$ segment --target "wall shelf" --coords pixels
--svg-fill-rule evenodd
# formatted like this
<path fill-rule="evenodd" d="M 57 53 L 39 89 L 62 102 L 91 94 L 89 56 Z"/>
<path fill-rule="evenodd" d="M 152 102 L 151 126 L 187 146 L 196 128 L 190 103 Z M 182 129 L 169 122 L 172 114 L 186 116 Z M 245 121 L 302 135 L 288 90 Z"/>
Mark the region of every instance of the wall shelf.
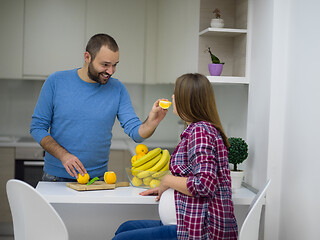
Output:
<path fill-rule="evenodd" d="M 249 85 L 249 82 L 247 78 L 243 77 L 225 76 L 207 76 L 207 77 L 211 83 L 224 84 L 242 84 Z"/>
<path fill-rule="evenodd" d="M 247 34 L 247 30 L 245 29 L 241 29 L 223 28 L 207 28 L 205 29 L 199 33 L 199 36 L 213 36 L 230 37 L 234 37 L 238 36 L 242 34 Z"/>

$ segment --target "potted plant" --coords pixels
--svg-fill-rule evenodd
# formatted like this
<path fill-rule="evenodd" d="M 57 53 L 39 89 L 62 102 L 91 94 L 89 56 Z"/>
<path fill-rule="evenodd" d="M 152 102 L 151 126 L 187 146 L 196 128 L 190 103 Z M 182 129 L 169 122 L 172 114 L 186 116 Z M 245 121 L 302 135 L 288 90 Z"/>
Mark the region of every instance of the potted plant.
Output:
<path fill-rule="evenodd" d="M 224 63 L 221 63 L 219 58 L 212 53 L 210 47 L 208 47 L 208 51 L 210 55 L 212 64 L 208 64 L 208 66 L 209 72 L 211 76 L 220 76 L 222 72 Z"/>
<path fill-rule="evenodd" d="M 213 12 L 213 13 L 215 16 L 215 18 L 213 19 L 211 19 L 211 24 L 210 24 L 212 28 L 223 28 L 224 26 L 224 21 L 225 20 L 221 19 L 221 14 L 220 10 L 216 8 Z"/>
<path fill-rule="evenodd" d="M 232 187 L 233 190 L 240 188 L 244 176 L 244 172 L 242 170 L 238 170 L 237 166 L 247 159 L 248 155 L 248 144 L 242 138 L 230 137 L 232 138 L 228 138 L 228 139 L 230 146 L 228 149 L 229 153 L 229 163 L 233 164 L 233 168 L 230 173 L 231 173 L 231 177 Z"/>

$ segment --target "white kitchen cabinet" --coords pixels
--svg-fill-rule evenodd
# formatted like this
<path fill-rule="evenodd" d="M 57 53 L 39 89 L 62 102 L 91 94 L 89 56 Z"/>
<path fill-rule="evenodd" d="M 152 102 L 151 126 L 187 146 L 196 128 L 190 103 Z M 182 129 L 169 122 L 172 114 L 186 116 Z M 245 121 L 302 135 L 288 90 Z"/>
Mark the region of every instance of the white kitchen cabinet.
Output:
<path fill-rule="evenodd" d="M 18 79 L 22 77 L 22 70 L 23 36 L 23 20 L 24 4 L 24 0 L 16 0 L 12 1 L 1 1 L 0 14 L 0 50 L 1 54 L 0 65 L 0 79 Z"/>
<path fill-rule="evenodd" d="M 248 28 L 248 0 L 201 0 L 200 12 L 199 37 L 199 72 L 208 76 L 209 80 L 214 83 L 249 84 L 249 79 L 247 74 L 249 66 L 249 53 Z M 208 65 L 211 61 L 210 54 L 206 51 L 210 46 L 212 51 L 224 64 L 225 62 L 221 76 L 209 76 Z M 221 18 L 224 19 L 225 24 L 224 28 L 210 28 L 210 20 L 215 17 L 212 12 L 217 7 L 221 12 Z"/>
<path fill-rule="evenodd" d="M 100 33 L 105 33 L 111 35 L 117 42 L 119 46 L 120 57 L 114 77 L 125 83 L 144 83 L 145 46 L 146 42 L 145 36 L 146 34 L 146 8 L 147 4 L 145 0 L 122 0 L 118 1 L 110 0 L 87 0 L 86 35 L 86 41 L 95 34 Z"/>
<path fill-rule="evenodd" d="M 12 218 L 10 208 L 7 197 L 6 190 L 6 185 L 7 181 L 14 178 L 14 165 L 15 167 L 14 158 L 14 151 L 15 151 L 14 147 L 1 147 L 0 150 L 0 213 L 1 211 L 0 218 L 0 224 L 5 225 L 11 225 L 12 222 Z"/>
<path fill-rule="evenodd" d="M 52 73 L 59 70 L 65 70 L 78 67 L 82 67 L 84 60 L 83 56 L 85 45 L 85 15 L 86 0 L 25 0 L 25 12 L 23 66 L 23 76 L 26 78 L 45 78 Z"/>
<path fill-rule="evenodd" d="M 198 54 L 198 38 L 197 34 L 199 29 L 199 14 L 200 0 L 159 0 L 158 3 L 157 43 L 156 64 L 156 83 L 174 83 L 177 77 L 188 72 L 197 72 Z"/>

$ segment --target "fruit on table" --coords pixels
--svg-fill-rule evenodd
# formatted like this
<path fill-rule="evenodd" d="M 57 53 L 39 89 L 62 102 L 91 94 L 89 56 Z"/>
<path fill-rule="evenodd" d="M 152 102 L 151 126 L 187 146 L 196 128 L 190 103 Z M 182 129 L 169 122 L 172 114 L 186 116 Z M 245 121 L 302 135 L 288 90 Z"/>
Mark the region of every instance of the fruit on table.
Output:
<path fill-rule="evenodd" d="M 152 176 L 150 177 L 154 178 L 158 178 L 158 179 L 163 177 L 163 176 L 167 174 L 167 172 L 169 169 L 170 157 L 169 160 L 168 160 L 166 165 L 161 169 L 157 172 L 152 174 Z"/>
<path fill-rule="evenodd" d="M 135 149 L 135 152 L 137 155 L 142 152 L 146 154 L 147 152 L 148 154 L 148 149 L 146 145 L 142 144 L 138 144 Z"/>
<path fill-rule="evenodd" d="M 160 100 L 159 102 L 159 106 L 164 109 L 168 109 L 171 105 L 172 103 L 170 101 L 166 100 Z"/>
<path fill-rule="evenodd" d="M 132 156 L 131 160 L 131 164 L 132 163 L 137 160 L 137 155 L 133 155 L 135 156 Z"/>
<path fill-rule="evenodd" d="M 160 181 L 156 179 L 152 179 L 154 180 L 151 180 L 150 185 L 151 188 L 154 188 L 159 186 L 160 185 Z"/>
<path fill-rule="evenodd" d="M 107 171 L 109 172 L 105 172 L 104 177 L 104 181 L 108 184 L 113 184 L 115 183 L 117 178 L 116 179 L 116 175 L 115 172 L 111 171 Z"/>
<path fill-rule="evenodd" d="M 144 171 L 137 174 L 137 177 L 140 178 L 144 178 L 149 176 L 159 171 L 163 168 L 164 168 L 167 163 L 168 163 L 170 159 L 170 155 L 168 150 L 166 149 L 165 148 L 162 152 L 162 155 L 160 159 L 153 167 L 149 168 Z"/>
<path fill-rule="evenodd" d="M 132 185 L 137 186 L 141 186 L 142 184 L 149 187 L 155 187 L 159 185 L 161 180 L 165 175 L 170 174 L 169 168 L 170 158 L 170 152 L 166 149 L 156 148 L 151 150 L 144 156 L 139 159 L 132 161 L 132 165 L 131 172 L 134 177 L 131 181 Z M 132 158 L 134 159 L 134 155 Z"/>
<path fill-rule="evenodd" d="M 136 186 L 140 186 L 142 184 L 142 180 L 136 177 L 133 177 L 132 182 L 133 185 Z"/>
<path fill-rule="evenodd" d="M 131 171 L 134 176 L 135 176 L 139 173 L 148 169 L 152 167 L 156 164 L 157 164 L 160 159 L 161 159 L 162 155 L 161 151 L 158 155 L 144 164 L 140 166 L 135 168 L 133 166 L 131 170 Z"/>
<path fill-rule="evenodd" d="M 139 159 L 138 159 L 131 165 L 134 167 L 138 167 L 144 164 L 149 161 L 155 157 L 159 154 L 160 154 L 162 150 L 160 149 L 162 148 L 156 148 L 150 151 L 145 155 Z"/>
<path fill-rule="evenodd" d="M 143 184 L 147 186 L 151 184 L 149 183 L 154 179 L 151 177 L 147 177 L 143 179 Z"/>
<path fill-rule="evenodd" d="M 83 184 L 85 184 L 89 182 L 90 177 L 88 173 L 87 173 L 82 176 L 79 172 L 78 177 L 77 179 L 78 183 Z"/>
<path fill-rule="evenodd" d="M 137 160 L 146 155 L 146 154 L 147 153 L 141 152 L 136 155 L 134 156 L 136 156 L 136 160 Z"/>

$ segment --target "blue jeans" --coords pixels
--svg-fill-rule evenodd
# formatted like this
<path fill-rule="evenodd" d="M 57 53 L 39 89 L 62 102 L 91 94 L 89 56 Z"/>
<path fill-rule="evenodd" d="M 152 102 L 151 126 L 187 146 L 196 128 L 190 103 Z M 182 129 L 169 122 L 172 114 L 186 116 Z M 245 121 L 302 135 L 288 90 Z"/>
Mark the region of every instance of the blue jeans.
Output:
<path fill-rule="evenodd" d="M 160 220 L 131 220 L 121 224 L 115 234 L 115 237 L 111 240 L 142 240 L 140 239 L 147 240 L 177 240 L 177 225 L 163 225 Z"/>

